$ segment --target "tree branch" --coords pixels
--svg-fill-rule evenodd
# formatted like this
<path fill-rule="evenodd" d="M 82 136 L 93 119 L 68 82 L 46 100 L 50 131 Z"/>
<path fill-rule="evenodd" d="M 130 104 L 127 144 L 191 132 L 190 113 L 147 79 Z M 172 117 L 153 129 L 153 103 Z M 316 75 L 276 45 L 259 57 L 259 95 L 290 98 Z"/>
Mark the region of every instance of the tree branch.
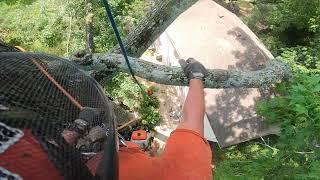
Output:
<path fill-rule="evenodd" d="M 135 72 L 135 75 L 157 83 L 169 85 L 183 86 L 187 86 L 188 82 L 180 67 L 170 67 L 151 63 L 132 57 L 140 57 L 142 54 L 175 19 L 182 13 L 196 2 L 196 0 L 164 0 L 162 1 L 157 1 L 154 7 L 127 37 L 124 42 L 125 45 L 130 56 L 130 63 Z M 290 70 L 286 65 L 278 61 L 274 60 L 267 63 L 265 68 L 257 71 L 244 72 L 233 70 L 209 70 L 209 74 L 205 81 L 205 88 L 232 88 L 236 87 L 255 88 L 264 87 L 289 78 L 290 76 Z M 90 71 L 91 74 L 98 80 L 107 76 L 114 72 L 128 72 L 127 66 L 122 56 L 118 54 L 93 54 L 89 61 L 94 63 L 84 68 Z M 120 53 L 119 47 L 115 47 L 109 52 L 116 53 Z"/>
<path fill-rule="evenodd" d="M 141 20 L 134 30 L 130 32 L 124 41 L 124 44 L 127 50 L 128 54 L 132 57 L 140 57 L 147 49 L 160 35 L 177 17 L 196 2 L 198 0 L 164 0 L 160 1 L 157 1 L 153 7 L 150 12 L 148 12 L 144 19 Z M 110 52 L 113 53 L 121 53 L 119 46 L 113 48 Z"/>
<path fill-rule="evenodd" d="M 205 88 L 239 88 L 237 87 L 253 88 L 266 87 L 278 82 L 289 79 L 291 75 L 290 71 L 287 65 L 277 60 L 272 60 L 266 64 L 265 68 L 257 71 L 246 71 L 248 72 L 233 70 L 221 70 L 217 69 L 213 70 L 208 70 L 209 73 L 205 80 Z M 136 58 L 129 57 L 130 63 L 135 73 L 135 75 L 150 81 L 167 85 L 184 86 L 188 86 L 188 81 L 180 67 L 171 67 L 152 63 Z M 99 76 L 99 79 L 107 76 L 114 72 L 128 72 L 128 68 L 122 55 L 118 54 L 93 54 L 92 58 L 93 64 L 84 68 L 88 71 L 95 77 Z"/>

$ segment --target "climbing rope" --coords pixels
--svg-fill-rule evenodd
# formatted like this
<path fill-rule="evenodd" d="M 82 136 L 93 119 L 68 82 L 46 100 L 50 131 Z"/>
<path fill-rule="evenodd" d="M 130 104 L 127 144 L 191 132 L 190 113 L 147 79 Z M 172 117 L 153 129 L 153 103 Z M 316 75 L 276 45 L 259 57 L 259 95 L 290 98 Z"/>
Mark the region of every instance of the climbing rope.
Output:
<path fill-rule="evenodd" d="M 132 68 L 129 61 L 126 49 L 125 48 L 122 40 L 120 36 L 120 34 L 118 30 L 117 25 L 115 21 L 109 4 L 107 0 L 102 0 L 104 6 L 106 11 L 106 14 L 110 22 L 117 40 L 118 43 L 127 65 L 130 73 L 132 77 L 135 82 L 139 87 L 144 98 L 145 96 L 146 98 L 146 93 L 143 89 L 141 85 L 138 80 L 137 80 L 135 76 Z"/>

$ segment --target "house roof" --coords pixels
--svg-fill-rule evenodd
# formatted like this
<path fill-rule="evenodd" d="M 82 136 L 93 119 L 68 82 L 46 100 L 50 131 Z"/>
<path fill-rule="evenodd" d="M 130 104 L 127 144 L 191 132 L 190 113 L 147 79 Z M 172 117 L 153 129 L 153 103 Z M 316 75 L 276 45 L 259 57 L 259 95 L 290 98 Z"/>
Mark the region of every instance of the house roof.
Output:
<path fill-rule="evenodd" d="M 265 62 L 273 58 L 272 54 L 268 51 L 251 30 L 235 15 L 211 0 L 200 0 L 177 18 L 165 31 L 158 40 L 161 45 L 161 39 L 166 38 L 171 42 L 175 52 L 167 52 L 163 53 L 165 59 L 174 65 L 177 63 L 178 58 L 184 58 L 193 57 L 203 63 L 207 68 L 214 69 L 233 69 L 247 71 L 257 70 L 264 67 Z M 269 95 L 268 91 L 252 88 L 248 89 L 244 88 L 238 89 L 206 89 L 206 113 L 212 128 L 220 146 L 224 147 L 276 132 L 278 128 L 269 128 L 264 125 L 261 118 L 256 115 L 255 108 L 256 103 L 259 99 L 264 98 Z"/>

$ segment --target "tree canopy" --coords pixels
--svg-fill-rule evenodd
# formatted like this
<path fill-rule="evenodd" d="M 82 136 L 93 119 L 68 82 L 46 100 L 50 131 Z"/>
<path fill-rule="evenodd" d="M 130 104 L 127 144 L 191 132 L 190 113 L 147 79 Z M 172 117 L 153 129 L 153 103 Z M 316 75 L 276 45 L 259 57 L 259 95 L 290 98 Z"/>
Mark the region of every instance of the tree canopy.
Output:
<path fill-rule="evenodd" d="M 40 51 L 64 56 L 68 56 L 76 51 L 81 50 L 85 48 L 85 19 L 87 12 L 87 5 L 91 2 L 94 24 L 94 40 L 97 52 L 106 52 L 111 48 L 115 46 L 116 42 L 111 28 L 106 19 L 104 10 L 99 1 L 93 0 L 92 1 L 60 0 L 53 1 L 49 0 L 14 0 L 12 1 L 6 0 L 0 2 L 0 38 L 13 45 L 18 45 L 23 47 L 30 51 Z M 120 29 L 122 36 L 126 35 L 146 12 L 150 3 L 146 0 L 111 0 L 110 3 Z"/>

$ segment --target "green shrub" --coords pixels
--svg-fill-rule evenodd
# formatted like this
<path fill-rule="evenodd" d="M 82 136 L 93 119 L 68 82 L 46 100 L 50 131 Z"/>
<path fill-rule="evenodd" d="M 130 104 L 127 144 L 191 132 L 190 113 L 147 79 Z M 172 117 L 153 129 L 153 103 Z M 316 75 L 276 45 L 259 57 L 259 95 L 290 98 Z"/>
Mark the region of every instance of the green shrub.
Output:
<path fill-rule="evenodd" d="M 320 157 L 318 144 L 320 144 L 320 134 L 318 133 L 320 130 L 320 76 L 312 74 L 308 75 L 302 74 L 297 74 L 292 81 L 286 84 L 279 84 L 277 87 L 278 93 L 282 95 L 274 98 L 269 101 L 260 102 L 257 107 L 257 113 L 264 117 L 268 123 L 275 124 L 279 124 L 281 128 L 281 132 L 279 140 L 275 146 L 279 149 L 278 160 L 273 163 L 281 167 L 276 170 L 277 171 L 287 172 L 286 177 L 301 177 L 306 178 L 310 172 L 314 173 L 314 169 L 310 168 L 315 165 L 312 163 L 320 163 L 319 159 Z M 316 171 L 319 173 L 320 169 Z"/>
<path fill-rule="evenodd" d="M 297 46 L 298 47 L 286 48 L 281 49 L 282 52 L 278 58 L 279 59 L 286 63 L 292 68 L 294 74 L 295 73 L 320 73 L 320 46 L 315 47 Z"/>
<path fill-rule="evenodd" d="M 40 51 L 62 56 L 67 56 L 74 52 L 85 48 L 85 26 L 86 6 L 85 1 L 71 0 L 67 1 L 61 0 L 6 0 L 0 2 L 0 38 L 12 45 L 19 45 L 30 51 Z M 146 13 L 145 9 L 149 7 L 149 1 L 145 0 L 111 0 L 110 3 L 121 34 L 123 37 L 127 35 L 137 23 Z M 97 52 L 105 52 L 116 45 L 116 40 L 114 36 L 113 31 L 106 17 L 104 8 L 100 1 L 91 1 L 94 15 L 93 23 L 95 48 Z"/>
<path fill-rule="evenodd" d="M 110 95 L 116 100 L 124 104 L 130 108 L 130 110 L 135 111 L 139 108 L 140 104 L 140 103 L 143 99 L 140 88 L 139 87 L 132 79 L 128 74 L 124 73 L 118 73 L 111 79 L 107 81 L 105 85 L 105 89 L 106 93 Z M 145 87 L 144 87 L 142 88 L 147 88 Z"/>
<path fill-rule="evenodd" d="M 299 30 L 306 30 L 310 32 L 319 32 L 319 25 L 318 21 L 320 16 L 320 0 L 310 0 L 306 1 L 296 0 L 279 0 L 273 10 L 270 17 L 268 17 L 268 21 L 272 26 L 271 28 L 279 32 L 283 32 L 288 29 L 295 28 Z"/>
<path fill-rule="evenodd" d="M 130 110 L 138 112 L 141 118 L 141 122 L 143 126 L 147 127 L 149 129 L 153 129 L 153 127 L 159 123 L 161 118 L 160 117 L 159 109 L 160 103 L 157 97 L 153 95 L 147 96 L 149 95 L 142 96 L 141 90 L 137 84 L 132 80 L 131 76 L 125 73 L 119 73 L 111 79 L 107 81 L 105 85 L 105 89 L 106 93 L 113 97 L 117 101 L 122 103 L 130 108 Z M 155 92 L 157 91 L 157 87 L 148 87 Z M 142 84 L 143 89 L 145 90 L 148 88 Z"/>
<path fill-rule="evenodd" d="M 154 96 L 152 95 L 150 96 L 145 98 L 143 102 L 141 103 L 138 111 L 141 116 L 143 126 L 144 125 L 148 127 L 146 128 L 152 129 L 159 123 L 161 118 L 160 116 L 159 109 L 160 103 L 158 99 Z"/>
<path fill-rule="evenodd" d="M 277 151 L 264 146 L 255 142 L 251 142 L 249 143 L 245 143 L 241 145 L 233 146 L 222 150 L 222 155 L 223 161 L 216 165 L 217 166 L 214 173 L 214 179 L 220 180 L 229 179 L 262 179 L 268 172 L 271 166 L 269 161 L 276 155 Z"/>
<path fill-rule="evenodd" d="M 216 179 L 296 179 L 316 179 L 320 173 L 319 164 L 320 166 L 320 86 L 320 76 L 313 74 L 296 74 L 292 81 L 285 84 L 279 84 L 276 88 L 278 95 L 270 100 L 260 102 L 257 106 L 257 113 L 265 118 L 269 124 L 276 124 L 280 126 L 281 132 L 278 139 L 273 143 L 263 146 L 264 143 L 248 142 L 247 144 L 235 146 L 223 153 L 224 161 L 218 164 L 215 173 Z"/>
<path fill-rule="evenodd" d="M 320 0 L 310 0 L 306 1 L 296 0 L 256 0 L 256 4 L 252 14 L 244 18 L 244 20 L 249 27 L 259 36 L 266 45 L 275 55 L 279 55 L 279 49 L 287 47 L 293 47 L 301 45 L 304 46 L 309 46 L 310 42 L 314 42 L 314 40 L 319 40 L 320 26 L 319 22 L 320 20 Z"/>
<path fill-rule="evenodd" d="M 257 113 L 265 117 L 268 122 L 281 125 L 281 145 L 285 147 L 288 146 L 291 151 L 297 150 L 298 151 L 309 151 L 315 149 L 313 142 L 320 142 L 320 133 L 315 133 L 320 131 L 320 75 L 305 75 L 301 74 L 294 77 L 293 81 L 287 84 L 279 84 L 277 88 L 279 92 L 285 96 L 279 96 L 274 98 L 269 101 L 260 102 L 257 108 Z"/>
<path fill-rule="evenodd" d="M 286 63 L 291 67 L 293 74 L 293 79 L 289 82 L 278 84 L 275 88 L 276 92 L 276 96 L 270 100 L 259 102 L 257 106 L 257 113 L 264 118 L 268 124 L 279 125 L 281 129 L 279 136 L 273 143 L 267 144 L 260 142 L 252 141 L 225 149 L 218 151 L 222 157 L 223 161 L 216 164 L 215 179 L 319 179 L 320 175 L 320 74 L 320 31 L 319 27 L 320 11 L 320 0 L 300 1 L 302 0 L 256 0 L 257 3 L 252 15 L 244 19 L 248 25 L 258 36 L 278 59 Z M 252 150 L 257 148 L 257 152 Z"/>

